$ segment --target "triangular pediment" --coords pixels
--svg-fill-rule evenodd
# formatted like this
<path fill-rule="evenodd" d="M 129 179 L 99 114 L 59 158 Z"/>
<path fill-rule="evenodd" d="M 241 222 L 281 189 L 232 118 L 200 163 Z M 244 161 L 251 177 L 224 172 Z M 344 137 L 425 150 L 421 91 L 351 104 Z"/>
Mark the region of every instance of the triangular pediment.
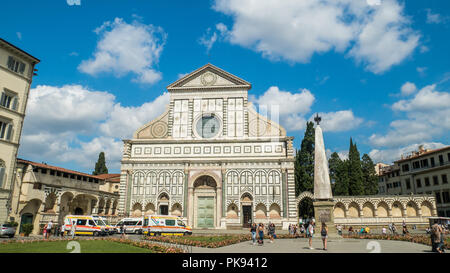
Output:
<path fill-rule="evenodd" d="M 186 75 L 178 80 L 167 87 L 168 90 L 183 90 L 195 89 L 202 88 L 200 89 L 219 88 L 240 88 L 251 89 L 251 84 L 246 81 L 227 72 L 211 64 L 208 64 Z"/>

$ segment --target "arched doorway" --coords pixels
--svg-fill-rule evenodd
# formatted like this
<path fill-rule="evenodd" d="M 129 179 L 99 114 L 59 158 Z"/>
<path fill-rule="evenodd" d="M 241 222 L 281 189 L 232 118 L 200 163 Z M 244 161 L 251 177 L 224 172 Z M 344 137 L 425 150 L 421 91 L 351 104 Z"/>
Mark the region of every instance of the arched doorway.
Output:
<path fill-rule="evenodd" d="M 314 218 L 314 209 L 313 202 L 312 198 L 308 197 L 303 197 L 298 204 L 298 215 L 300 219 L 304 219 L 307 223 L 309 220 L 309 219 Z"/>
<path fill-rule="evenodd" d="M 198 228 L 215 228 L 216 218 L 217 216 L 215 212 L 216 210 L 216 192 L 217 184 L 214 178 L 207 175 L 203 175 L 196 179 L 193 185 L 194 191 L 194 226 Z"/>
<path fill-rule="evenodd" d="M 252 196 L 248 193 L 244 193 L 241 197 L 242 213 L 242 221 L 243 227 L 250 227 L 253 221 L 252 213 L 253 209 L 252 204 L 253 204 L 253 200 Z"/>
<path fill-rule="evenodd" d="M 33 216 L 34 218 L 33 214 L 29 213 L 24 213 L 23 215 L 22 213 L 20 225 L 19 232 L 20 234 L 22 231 L 24 223 L 25 224 L 32 224 L 33 222 Z"/>
<path fill-rule="evenodd" d="M 159 199 L 158 197 L 159 210 L 159 214 L 162 215 L 168 215 L 169 213 L 169 198 L 168 194 L 164 192 L 165 193 L 160 194 Z"/>
<path fill-rule="evenodd" d="M 84 213 L 83 209 L 79 207 L 76 207 L 74 211 L 74 215 L 83 215 Z"/>

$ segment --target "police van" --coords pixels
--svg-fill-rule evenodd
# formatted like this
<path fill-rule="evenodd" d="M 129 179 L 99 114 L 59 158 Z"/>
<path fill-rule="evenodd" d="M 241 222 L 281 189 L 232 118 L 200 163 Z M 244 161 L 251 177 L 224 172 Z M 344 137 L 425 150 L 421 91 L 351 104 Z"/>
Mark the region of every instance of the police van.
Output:
<path fill-rule="evenodd" d="M 150 215 L 148 216 L 144 216 L 143 225 L 143 233 L 150 236 L 171 235 L 192 235 L 192 228 L 186 225 L 181 217 L 177 216 L 163 215 Z"/>
<path fill-rule="evenodd" d="M 142 234 L 143 230 L 143 217 L 139 217 L 137 218 L 124 218 L 119 221 L 116 225 L 115 227 L 116 231 L 120 233 L 120 229 L 122 225 L 124 233 Z"/>
<path fill-rule="evenodd" d="M 109 234 L 109 229 L 106 225 L 102 220 L 98 218 L 94 218 L 94 216 L 86 215 L 67 215 L 64 220 L 64 226 L 66 234 L 71 234 L 72 228 L 75 227 L 75 235 L 85 235 L 100 236 L 100 235 L 104 236 Z"/>

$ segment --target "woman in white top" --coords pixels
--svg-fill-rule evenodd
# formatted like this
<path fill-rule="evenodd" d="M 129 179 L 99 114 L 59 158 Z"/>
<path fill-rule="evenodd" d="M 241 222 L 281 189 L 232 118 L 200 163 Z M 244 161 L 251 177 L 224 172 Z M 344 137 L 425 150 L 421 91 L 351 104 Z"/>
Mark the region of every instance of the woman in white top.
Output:
<path fill-rule="evenodd" d="M 314 233 L 314 220 L 312 220 L 308 226 L 308 230 L 309 244 L 309 248 L 312 249 L 313 249 L 312 246 L 312 240 Z"/>

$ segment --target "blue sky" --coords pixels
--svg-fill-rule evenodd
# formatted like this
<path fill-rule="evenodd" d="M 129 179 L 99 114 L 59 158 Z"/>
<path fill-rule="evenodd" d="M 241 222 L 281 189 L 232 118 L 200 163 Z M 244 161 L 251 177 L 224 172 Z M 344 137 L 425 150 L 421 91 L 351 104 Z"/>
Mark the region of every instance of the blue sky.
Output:
<path fill-rule="evenodd" d="M 449 144 L 450 116 L 450 55 L 449 51 L 450 23 L 450 1 L 349 0 L 327 1 L 220 0 L 210 1 L 97 1 L 90 0 L 18 1 L 6 0 L 2 4 L 3 9 L 21 12 L 5 12 L 0 19 L 0 36 L 38 58 L 38 76 L 34 78 L 19 153 L 19 157 L 91 173 L 99 151 L 106 151 L 108 167 L 112 173 L 119 170 L 123 138 L 130 138 L 135 129 L 162 113 L 168 98 L 165 87 L 184 75 L 209 62 L 252 83 L 251 101 L 257 105 L 267 104 L 280 105 L 280 122 L 295 139 L 295 146 L 299 147 L 307 120 L 317 112 L 322 113 L 325 144 L 329 153 L 335 151 L 345 158 L 351 136 L 356 142 L 361 154 L 368 153 L 376 161 L 389 162 L 423 144 L 432 149 Z"/>

